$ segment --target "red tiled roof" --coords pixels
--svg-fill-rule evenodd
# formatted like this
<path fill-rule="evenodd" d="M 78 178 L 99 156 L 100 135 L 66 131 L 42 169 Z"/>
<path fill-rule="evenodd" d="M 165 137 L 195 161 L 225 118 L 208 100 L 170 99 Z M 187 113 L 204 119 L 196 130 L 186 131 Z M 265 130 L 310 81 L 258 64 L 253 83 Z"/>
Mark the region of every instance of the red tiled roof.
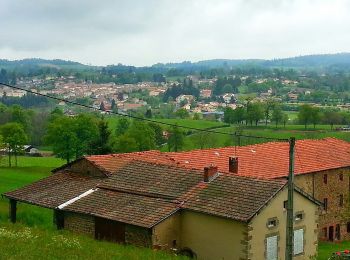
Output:
<path fill-rule="evenodd" d="M 165 156 L 164 154 L 157 150 L 151 150 L 153 151 L 138 152 L 128 153 L 116 154 L 100 155 L 86 156 L 85 159 L 86 159 L 96 166 L 110 174 L 112 174 L 129 162 L 135 159 L 144 161 L 149 162 L 156 163 L 171 164 L 169 165 L 175 164 L 174 160 L 170 158 Z"/>
<path fill-rule="evenodd" d="M 148 162 L 133 160 L 121 168 L 114 174 L 97 185 L 99 190 L 67 206 L 64 210 L 80 212 L 140 226 L 150 227 L 179 209 L 187 209 L 241 221 L 247 221 L 281 189 L 285 186 L 285 181 L 264 180 L 260 179 L 224 174 L 218 176 L 208 183 L 203 183 L 203 171 L 191 170 L 181 167 L 158 164 Z"/>
<path fill-rule="evenodd" d="M 268 143 L 237 147 L 230 147 L 188 151 L 189 152 L 165 153 L 168 157 L 174 160 L 180 165 L 187 168 L 202 169 L 209 164 L 216 164 L 221 172 L 228 172 L 228 162 L 230 156 L 238 156 L 238 175 L 265 178 L 277 178 L 287 176 L 289 167 L 289 142 L 270 142 Z M 295 150 L 295 174 L 302 174 L 350 166 L 350 143 L 333 138 L 328 138 L 320 140 L 297 140 Z"/>

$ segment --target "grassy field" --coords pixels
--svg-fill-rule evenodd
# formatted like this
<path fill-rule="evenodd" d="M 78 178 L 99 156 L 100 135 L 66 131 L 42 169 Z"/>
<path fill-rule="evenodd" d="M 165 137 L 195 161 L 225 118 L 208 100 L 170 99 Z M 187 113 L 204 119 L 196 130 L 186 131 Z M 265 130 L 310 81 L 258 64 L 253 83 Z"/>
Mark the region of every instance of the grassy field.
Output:
<path fill-rule="evenodd" d="M 203 129 L 210 129 L 223 127 L 228 126 L 227 124 L 220 122 L 216 121 L 202 120 L 182 119 L 151 119 L 157 121 L 164 123 L 173 124 L 177 124 L 180 126 Z M 108 117 L 107 118 L 110 128 L 114 133 L 118 121 L 118 117 L 112 116 Z M 166 127 L 168 126 L 163 126 Z"/>
<path fill-rule="evenodd" d="M 87 237 L 75 235 L 66 231 L 60 231 L 37 228 L 29 228 L 23 225 L 19 224 L 14 225 L 10 224 L 0 224 L 0 259 L 88 259 L 174 259 L 186 259 L 174 256 L 161 251 L 154 251 L 144 248 L 137 248 L 133 246 L 125 246 L 112 243 L 97 241 Z"/>
<path fill-rule="evenodd" d="M 0 259 L 176 259 L 183 259 L 161 252 L 157 252 L 147 249 L 138 248 L 131 246 L 123 246 L 112 243 L 98 241 L 82 236 L 78 236 L 66 231 L 58 231 L 54 229 L 52 211 L 47 209 L 42 208 L 22 203 L 18 203 L 17 217 L 18 223 L 14 225 L 10 224 L 8 220 L 8 201 L 4 198 L 0 198 Z M 19 157 L 18 163 L 18 167 L 9 168 L 5 157 L 0 164 L 0 194 L 5 192 L 25 185 L 45 177 L 49 175 L 51 170 L 64 164 L 64 160 L 48 157 Z"/>

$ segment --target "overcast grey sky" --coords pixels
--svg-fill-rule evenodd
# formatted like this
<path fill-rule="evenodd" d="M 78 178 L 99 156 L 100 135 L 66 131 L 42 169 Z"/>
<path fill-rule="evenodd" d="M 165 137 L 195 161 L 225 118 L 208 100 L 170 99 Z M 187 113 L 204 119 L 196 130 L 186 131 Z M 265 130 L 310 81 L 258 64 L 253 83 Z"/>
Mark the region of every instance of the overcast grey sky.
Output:
<path fill-rule="evenodd" d="M 17 59 L 32 57 L 70 59 L 88 64 L 101 65 L 120 63 L 138 65 L 148 65 L 160 62 L 176 62 L 186 60 L 194 61 L 217 58 L 237 59 L 242 58 L 273 58 L 295 56 L 307 54 L 344 52 L 350 51 L 350 1 L 346 0 L 29 0 L 0 0 L 0 58 Z"/>

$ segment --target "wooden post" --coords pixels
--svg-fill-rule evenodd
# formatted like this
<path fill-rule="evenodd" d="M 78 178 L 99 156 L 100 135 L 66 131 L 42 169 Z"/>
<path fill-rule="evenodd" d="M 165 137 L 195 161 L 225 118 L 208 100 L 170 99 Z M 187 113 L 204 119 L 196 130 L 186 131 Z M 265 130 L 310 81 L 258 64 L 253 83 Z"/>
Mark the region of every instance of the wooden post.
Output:
<path fill-rule="evenodd" d="M 12 223 L 16 223 L 16 215 L 17 205 L 17 201 L 13 199 L 10 199 L 9 202 L 9 214 L 10 220 Z"/>
<path fill-rule="evenodd" d="M 294 163 L 295 143 L 295 139 L 296 138 L 292 137 L 289 142 L 289 164 L 288 185 L 288 190 L 287 211 L 286 236 L 286 244 L 285 259 L 288 260 L 292 260 L 293 258 L 293 243 L 294 243 L 293 239 L 294 231 L 293 229 L 294 215 L 293 207 L 294 205 L 293 195 L 294 191 Z"/>
<path fill-rule="evenodd" d="M 65 228 L 64 227 L 64 215 L 63 211 L 55 209 L 54 212 L 54 225 L 55 223 L 58 230 Z"/>

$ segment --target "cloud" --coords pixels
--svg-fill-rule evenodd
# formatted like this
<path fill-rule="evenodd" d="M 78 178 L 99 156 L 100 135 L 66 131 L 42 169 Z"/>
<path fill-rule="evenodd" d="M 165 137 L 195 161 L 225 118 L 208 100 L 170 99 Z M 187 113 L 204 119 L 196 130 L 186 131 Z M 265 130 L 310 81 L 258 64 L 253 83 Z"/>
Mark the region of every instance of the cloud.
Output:
<path fill-rule="evenodd" d="M 323 53 L 349 51 L 350 37 L 347 32 L 350 25 L 350 18 L 347 14 L 350 10 L 350 2 L 345 0 L 175 0 L 73 0 L 52 1 L 48 0 L 2 0 L 0 10 L 0 58 L 8 58 L 12 59 L 28 57 L 61 58 L 96 64 L 109 64 L 121 62 L 126 64 L 147 65 L 159 62 L 208 59 L 213 58 L 272 58 L 314 53 Z"/>

